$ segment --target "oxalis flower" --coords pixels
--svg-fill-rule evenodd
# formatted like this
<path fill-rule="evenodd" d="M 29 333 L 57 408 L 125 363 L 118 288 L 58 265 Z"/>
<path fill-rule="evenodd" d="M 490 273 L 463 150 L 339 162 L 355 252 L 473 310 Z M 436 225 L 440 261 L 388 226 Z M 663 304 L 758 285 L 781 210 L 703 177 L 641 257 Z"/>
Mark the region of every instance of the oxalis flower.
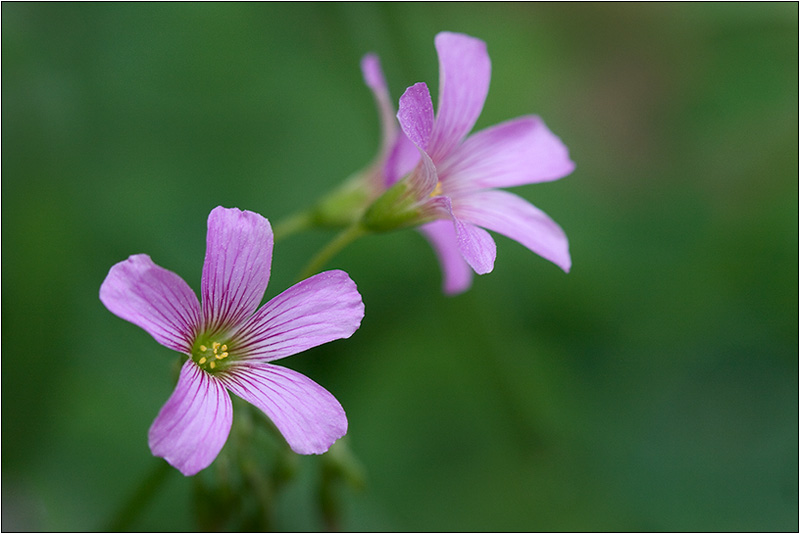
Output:
<path fill-rule="evenodd" d="M 484 41 L 462 34 L 442 32 L 434 38 L 440 66 L 439 101 L 435 116 L 429 90 L 424 82 L 408 87 L 400 100 L 397 118 L 405 136 L 399 135 L 384 161 L 384 180 L 388 189 L 365 215 L 366 227 L 397 226 L 426 222 L 419 228 L 434 247 L 443 269 L 445 293 L 459 293 L 471 287 L 472 271 L 483 274 L 492 272 L 496 255 L 496 244 L 486 229 L 500 233 L 520 243 L 568 272 L 571 264 L 567 238 L 562 229 L 543 212 L 522 198 L 499 188 L 557 180 L 575 170 L 567 149 L 537 115 L 519 117 L 467 136 L 480 114 L 487 96 L 491 73 L 491 65 Z M 375 83 L 369 84 L 382 108 L 386 106 L 378 95 L 386 90 L 376 61 L 370 59 L 364 71 Z M 416 147 L 417 154 L 409 154 L 408 146 Z"/>
<path fill-rule="evenodd" d="M 354 282 L 343 271 L 322 272 L 293 286 L 257 309 L 269 281 L 274 236 L 269 221 L 256 213 L 218 207 L 209 214 L 206 252 L 201 281 L 201 302 L 181 277 L 153 263 L 148 255 L 137 254 L 113 266 L 100 289 L 100 299 L 112 313 L 143 328 L 159 343 L 189 357 L 182 367 L 176 388 L 149 429 L 149 445 L 153 455 L 162 457 L 188 477 L 211 465 L 226 441 L 232 424 L 232 405 L 228 390 L 257 407 L 273 422 L 295 452 L 302 454 L 322 454 L 347 431 L 347 419 L 341 405 L 330 393 L 304 375 L 269 363 L 330 341 L 351 336 L 359 326 L 365 310 Z"/>

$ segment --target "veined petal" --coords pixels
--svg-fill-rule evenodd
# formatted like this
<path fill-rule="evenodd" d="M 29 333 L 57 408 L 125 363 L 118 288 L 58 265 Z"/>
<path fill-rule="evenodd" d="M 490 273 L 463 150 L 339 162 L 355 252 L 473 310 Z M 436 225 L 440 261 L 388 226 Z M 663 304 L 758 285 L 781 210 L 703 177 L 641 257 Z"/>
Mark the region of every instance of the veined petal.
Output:
<path fill-rule="evenodd" d="M 384 165 L 384 174 L 385 180 L 384 187 L 388 188 L 413 170 L 420 160 L 420 152 L 416 146 L 408 138 L 404 133 L 400 132 L 396 138 L 394 144 Z"/>
<path fill-rule="evenodd" d="M 149 256 L 141 254 L 131 256 L 126 260 L 116 264 L 110 270 L 100 289 L 99 298 L 112 313 L 142 328 L 155 338 L 157 342 L 171 349 L 185 353 L 190 352 L 196 330 L 200 320 L 200 305 L 196 295 L 180 276 L 153 263 Z"/>
<path fill-rule="evenodd" d="M 256 310 L 264 294 L 269 280 L 273 243 L 272 229 L 267 219 L 254 212 L 216 207 L 210 214 L 208 220 L 207 246 L 201 286 L 204 327 L 207 331 L 231 327 L 241 322 Z"/>
<path fill-rule="evenodd" d="M 430 93 L 425 83 L 419 82 L 408 88 L 400 98 L 397 117 L 402 128 L 408 138 L 421 150 L 425 151 L 428 147 L 434 122 L 433 108 Z"/>
<path fill-rule="evenodd" d="M 484 41 L 462 34 L 442 32 L 435 37 L 435 45 L 438 53 L 440 74 L 439 95 L 435 128 L 432 136 L 431 147 L 427 150 L 437 164 L 466 136 L 473 127 L 482 110 L 488 91 L 491 74 L 491 64 Z"/>
<path fill-rule="evenodd" d="M 262 410 L 284 436 L 293 451 L 299 454 L 320 454 L 326 452 L 332 444 L 347 432 L 347 421 L 345 413 L 339 402 L 329 392 L 307 377 L 293 370 L 269 364 L 252 364 L 240 363 L 231 368 L 221 379 L 232 392 Z"/>
<path fill-rule="evenodd" d="M 429 217 L 434 217 L 451 220 L 454 226 L 457 246 L 462 257 L 477 274 L 485 274 L 492 271 L 496 254 L 496 246 L 494 240 L 486 231 L 458 218 L 453 209 L 452 198 L 442 195 L 432 197 L 422 204 L 422 212 Z"/>
<path fill-rule="evenodd" d="M 485 274 L 492 271 L 496 255 L 496 245 L 490 234 L 481 228 L 457 218 L 455 218 L 455 227 L 459 249 L 463 257 L 477 274 Z"/>
<path fill-rule="evenodd" d="M 439 177 L 448 189 L 479 189 L 508 187 L 555 180 L 563 177 L 574 171 L 575 164 L 570 160 L 567 147 L 550 130 L 538 116 L 525 116 L 508 121 L 483 130 L 470 136 L 438 168 Z"/>
<path fill-rule="evenodd" d="M 434 118 L 430 94 L 427 87 L 424 83 L 418 83 L 413 86 L 409 87 L 400 99 L 399 110 L 397 116 L 404 133 L 407 137 L 418 149 L 420 160 L 416 167 L 408 179 L 417 198 L 421 200 L 428 196 L 435 189 L 438 179 L 436 168 L 429 154 L 426 152 L 433 126 Z"/>
<path fill-rule="evenodd" d="M 443 277 L 443 292 L 449 295 L 459 294 L 470 288 L 472 281 L 472 270 L 463 258 L 459 248 L 457 237 L 452 220 L 440 220 L 423 225 L 419 227 L 420 232 L 427 238 L 434 250 L 441 266 Z"/>
<path fill-rule="evenodd" d="M 218 379 L 203 371 L 189 358 L 183 366 L 175 390 L 159 413 L 148 433 L 150 447 L 152 454 L 163 458 L 187 476 L 193 475 L 211 464 L 225 444 L 230 431 L 232 420 L 232 404 L 228 393 Z"/>
<path fill-rule="evenodd" d="M 362 58 L 361 67 L 366 85 L 370 88 L 373 93 L 381 120 L 382 132 L 382 142 L 381 153 L 383 158 L 386 158 L 391 150 L 398 132 L 398 128 L 393 107 L 385 78 L 381 68 L 380 61 L 377 55 L 373 54 L 367 54 Z"/>
<path fill-rule="evenodd" d="M 296 284 L 269 301 L 250 318 L 240 331 L 232 335 L 235 342 L 229 347 L 244 359 L 269 361 L 292 355 L 333 340 L 350 337 L 358 328 L 364 315 L 364 305 L 355 284 L 344 271 L 333 270 L 317 274 Z"/>
<path fill-rule="evenodd" d="M 501 190 L 487 190 L 459 198 L 453 209 L 457 217 L 506 236 L 517 241 L 537 254 L 561 267 L 565 272 L 569 272 L 571 264 L 567 238 L 561 227 L 543 212 L 519 196 Z"/>
<path fill-rule="evenodd" d="M 417 200 L 423 200 L 429 197 L 434 191 L 438 182 L 438 174 L 435 166 L 432 160 L 428 154 L 422 150 L 419 150 L 419 162 L 408 178 L 413 194 Z"/>

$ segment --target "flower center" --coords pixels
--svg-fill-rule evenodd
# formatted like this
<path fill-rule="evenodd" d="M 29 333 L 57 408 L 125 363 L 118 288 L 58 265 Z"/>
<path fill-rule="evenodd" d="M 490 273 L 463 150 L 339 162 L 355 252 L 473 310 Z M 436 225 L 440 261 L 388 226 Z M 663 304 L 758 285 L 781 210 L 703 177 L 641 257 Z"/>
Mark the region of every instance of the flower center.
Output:
<path fill-rule="evenodd" d="M 430 194 L 429 197 L 431 198 L 442 195 L 442 183 L 441 181 L 437 181 L 437 183 L 434 189 Z"/>
<path fill-rule="evenodd" d="M 220 370 L 225 365 L 222 361 L 229 356 L 228 348 L 227 344 L 216 341 L 200 338 L 196 341 L 192 351 L 192 360 L 205 371 L 212 372 Z"/>

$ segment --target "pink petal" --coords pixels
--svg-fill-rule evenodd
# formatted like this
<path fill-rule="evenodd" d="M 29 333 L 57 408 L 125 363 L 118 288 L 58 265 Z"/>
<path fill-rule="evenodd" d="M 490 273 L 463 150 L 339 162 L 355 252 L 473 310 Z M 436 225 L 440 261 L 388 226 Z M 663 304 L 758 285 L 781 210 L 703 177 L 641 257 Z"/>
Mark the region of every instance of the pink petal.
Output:
<path fill-rule="evenodd" d="M 368 54 L 362 59 L 361 66 L 365 82 L 372 91 L 376 102 L 381 120 L 382 130 L 382 144 L 380 158 L 383 162 L 383 181 L 381 185 L 382 190 L 388 188 L 404 176 L 412 171 L 420 159 L 418 148 L 398 129 L 398 123 L 378 57 L 374 54 Z"/>
<path fill-rule="evenodd" d="M 435 44 L 439 59 L 440 76 L 439 97 L 435 129 L 428 152 L 437 164 L 470 132 L 482 110 L 488 91 L 491 74 L 491 64 L 484 41 L 462 34 L 443 32 L 436 35 Z"/>
<path fill-rule="evenodd" d="M 454 213 L 461 219 L 499 233 L 517 241 L 524 246 L 568 272 L 571 267 L 571 260 L 568 248 L 568 240 L 561 227 L 543 212 L 525 200 L 513 194 L 498 190 L 486 190 L 461 198 L 454 202 Z"/>
<path fill-rule="evenodd" d="M 262 410 L 284 436 L 293 451 L 299 454 L 320 454 L 326 452 L 332 444 L 347 432 L 347 421 L 345 413 L 338 401 L 326 390 L 307 377 L 289 369 L 268 364 L 256 364 L 250 365 L 242 363 L 231 368 L 222 379 L 232 392 Z"/>
<path fill-rule="evenodd" d="M 509 187 L 559 179 L 572 172 L 575 166 L 570 159 L 566 146 L 551 132 L 540 118 L 535 116 L 525 116 L 502 123 L 473 134 L 437 168 L 439 177 L 449 190 L 453 187 L 475 189 Z"/>
<path fill-rule="evenodd" d="M 157 342 L 171 349 L 186 353 L 190 352 L 200 315 L 200 307 L 197 297 L 185 281 L 176 274 L 153 263 L 149 256 L 142 254 L 130 256 L 127 260 L 116 264 L 110 270 L 100 289 L 99 298 L 112 313 L 142 328 L 155 338 Z"/>
<path fill-rule="evenodd" d="M 390 97 L 386 81 L 382 71 L 379 59 L 376 54 L 368 54 L 362 58 L 361 67 L 365 82 L 372 91 L 377 105 L 381 121 L 382 129 L 382 144 L 381 153 L 383 158 L 387 158 L 397 136 L 398 129 L 393 106 Z"/>
<path fill-rule="evenodd" d="M 463 257 L 477 274 L 485 274 L 492 271 L 496 255 L 496 245 L 492 237 L 483 229 L 462 220 L 455 218 L 455 224 L 457 239 L 460 251 Z"/>
<path fill-rule="evenodd" d="M 334 270 L 318 274 L 298 283 L 272 299 L 254 314 L 233 338 L 237 340 L 230 348 L 245 358 L 269 361 L 292 355 L 333 340 L 350 337 L 358 328 L 364 315 L 364 305 L 355 284 L 344 271 Z"/>
<path fill-rule="evenodd" d="M 407 178 L 410 185 L 412 193 L 417 200 L 424 201 L 433 193 L 438 183 L 438 176 L 436 168 L 432 160 L 428 154 L 421 150 L 419 152 L 420 159 L 418 165 Z"/>
<path fill-rule="evenodd" d="M 462 257 L 458 244 L 453 222 L 449 220 L 433 221 L 418 228 L 421 233 L 428 239 L 437 255 L 443 274 L 443 291 L 449 295 L 459 294 L 470 288 L 472 281 L 472 270 Z"/>
<path fill-rule="evenodd" d="M 434 122 L 434 113 L 430 93 L 425 83 L 420 82 L 406 89 L 400 99 L 397 117 L 402 128 L 408 138 L 421 150 L 427 150 Z"/>
<path fill-rule="evenodd" d="M 269 278 L 273 244 L 273 234 L 268 220 L 256 213 L 218 207 L 210 213 L 208 220 L 207 246 L 201 286 L 204 322 L 204 328 L 211 331 L 230 327 L 242 321 L 256 310 L 265 292 Z"/>
<path fill-rule="evenodd" d="M 388 91 L 387 84 L 384 77 L 378 56 L 372 52 L 363 57 L 360 64 L 365 83 L 376 94 L 384 94 L 388 96 Z"/>
<path fill-rule="evenodd" d="M 384 187 L 388 188 L 413 170 L 420 160 L 420 152 L 404 133 L 400 132 L 396 139 L 387 159 L 384 166 L 384 174 L 385 178 Z"/>
<path fill-rule="evenodd" d="M 193 475 L 210 465 L 224 445 L 230 432 L 232 420 L 232 407 L 230 397 L 220 381 L 202 370 L 190 359 L 183 365 L 177 385 L 173 393 L 160 411 L 149 431 L 149 444 L 152 454 L 163 458 L 187 476 Z"/>
<path fill-rule="evenodd" d="M 409 140 L 416 146 L 419 152 L 420 160 L 417 166 L 409 177 L 409 182 L 417 198 L 421 200 L 426 198 L 435 188 L 438 181 L 437 171 L 432 160 L 426 151 L 433 125 L 434 118 L 430 96 L 427 86 L 423 83 L 418 83 L 413 86 L 409 87 L 400 99 L 398 117 L 401 127 Z"/>

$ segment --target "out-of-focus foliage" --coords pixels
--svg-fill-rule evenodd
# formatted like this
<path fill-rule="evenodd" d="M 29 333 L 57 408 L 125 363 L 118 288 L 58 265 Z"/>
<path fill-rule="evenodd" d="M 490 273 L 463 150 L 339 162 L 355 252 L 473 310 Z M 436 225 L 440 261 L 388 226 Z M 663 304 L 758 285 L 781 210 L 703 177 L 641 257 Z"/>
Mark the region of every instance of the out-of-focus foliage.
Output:
<path fill-rule="evenodd" d="M 349 414 L 349 445 L 366 470 L 366 487 L 360 492 L 341 487 L 345 530 L 797 530 L 798 519 L 798 4 L 462 4 L 186 4 L 2 3 L 2 338 L 2 494 L 3 530 L 90 530 L 102 527 L 156 462 L 147 449 L 146 431 L 174 384 L 174 354 L 103 308 L 96 293 L 110 266 L 134 253 L 146 253 L 199 289 L 207 215 L 216 204 L 258 211 L 274 222 L 304 207 L 368 162 L 378 148 L 379 121 L 357 65 L 364 52 L 379 53 L 395 100 L 412 82 L 427 81 L 435 95 L 439 75 L 432 37 L 442 29 L 467 33 L 486 40 L 493 63 L 492 87 L 478 128 L 537 112 L 569 147 L 578 170 L 561 181 L 515 189 L 562 224 L 570 239 L 574 270 L 568 275 L 510 240 L 498 236 L 497 268 L 460 297 L 441 295 L 438 266 L 428 244 L 413 230 L 361 239 L 329 265 L 349 272 L 363 294 L 367 315 L 356 335 L 287 361 L 335 393 Z M 163 531 L 195 529 L 192 482 L 173 472 L 131 528 Z M 322 529 L 313 501 L 318 462 L 300 457 L 297 476 L 277 498 L 275 529 Z M 306 261 L 331 235 L 311 232 L 277 242 L 268 298 L 288 286 Z"/>

